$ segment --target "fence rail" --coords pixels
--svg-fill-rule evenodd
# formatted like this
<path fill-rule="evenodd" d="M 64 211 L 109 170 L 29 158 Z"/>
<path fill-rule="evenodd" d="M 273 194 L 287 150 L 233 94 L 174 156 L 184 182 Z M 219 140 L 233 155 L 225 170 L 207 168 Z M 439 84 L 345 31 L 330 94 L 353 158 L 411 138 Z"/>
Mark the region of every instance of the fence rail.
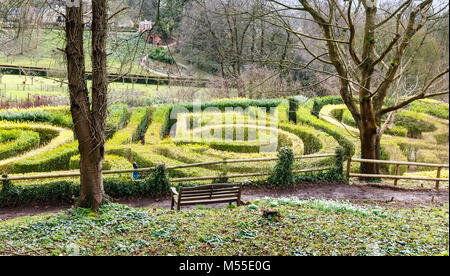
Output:
<path fill-rule="evenodd" d="M 449 178 L 440 178 L 441 169 L 445 168 L 449 168 L 449 164 L 439 164 L 411 162 L 397 161 L 351 158 L 347 160 L 347 170 L 346 172 L 347 178 L 355 177 L 364 178 L 394 179 L 394 185 L 397 185 L 397 181 L 401 179 L 429 181 L 436 182 L 436 189 L 439 190 L 439 182 L 449 182 Z M 372 174 L 350 173 L 351 162 L 385 164 L 396 165 L 395 175 L 377 174 Z M 221 165 L 226 166 L 226 164 L 237 163 L 264 162 L 277 161 L 278 157 L 265 157 L 263 158 L 239 159 L 227 159 L 197 163 L 170 166 L 166 166 L 166 170 L 170 170 L 197 167 L 216 165 Z M 219 175 L 197 176 L 192 177 L 172 178 L 169 180 L 172 182 L 178 182 L 202 180 L 208 180 L 224 178 L 233 178 L 252 177 L 270 175 L 271 172 L 248 173 L 238 174 L 227 174 L 225 169 L 225 174 Z M 49 179 L 54 178 L 79 177 L 81 172 L 77 171 L 78 172 L 29 175 L 17 175 L 11 176 L 4 174 L 0 179 L 0 181 L 17 180 Z M 437 168 L 437 173 L 436 177 L 404 176 L 398 174 L 400 165 L 401 166 L 413 166 L 432 167 Z M 155 170 L 157 167 L 150 167 L 146 168 L 117 170 L 106 170 L 102 171 L 103 175 L 139 172 L 147 172 Z M 334 157 L 339 156 L 335 153 L 330 153 L 326 154 L 315 154 L 294 156 L 294 160 L 315 158 Z M 331 170 L 334 167 L 330 166 L 324 167 L 301 169 L 291 171 L 294 173 L 302 173 Z"/>
<path fill-rule="evenodd" d="M 267 158 L 235 159 L 226 159 L 215 161 L 179 165 L 166 167 L 166 170 L 181 169 L 186 168 L 207 166 L 220 164 L 239 163 L 260 162 L 277 161 L 278 157 L 269 157 Z M 2 175 L 0 181 L 15 180 L 29 180 L 38 179 L 55 178 L 76 177 L 80 176 L 79 170 L 78 172 L 51 174 L 28 175 L 18 176 L 9 176 L 6 174 Z M 234 178 L 269 175 L 272 172 L 264 172 L 262 173 L 255 173 L 223 175 L 190 177 L 180 178 L 173 178 L 169 180 L 172 182 L 177 182 L 199 180 L 205 180 L 221 178 Z M 139 172 L 148 172 L 156 169 L 156 167 L 150 167 L 148 168 L 116 170 L 106 170 L 102 171 L 102 174 L 117 174 Z M 334 157 L 338 154 L 331 153 L 329 154 L 318 154 L 294 156 L 295 160 L 302 159 L 318 158 L 329 157 Z M 299 170 L 294 170 L 293 173 L 299 173 L 328 170 L 332 167 L 323 167 L 321 168 L 314 168 Z"/>
<path fill-rule="evenodd" d="M 353 159 L 349 158 L 347 161 L 347 173 L 346 171 L 347 178 L 353 177 L 366 178 L 377 178 L 394 179 L 394 185 L 396 186 L 399 179 L 414 180 L 431 181 L 436 183 L 435 186 L 436 190 L 439 190 L 439 186 L 440 182 L 449 182 L 449 178 L 441 178 L 440 175 L 442 168 L 449 168 L 449 164 L 422 163 L 418 162 L 410 162 L 398 161 L 386 160 L 364 159 L 355 158 Z M 395 165 L 395 175 L 374 174 L 351 173 L 351 162 L 366 163 L 384 164 L 388 164 Z M 410 176 L 406 176 L 398 175 L 399 171 L 399 166 L 403 166 L 432 167 L 437 168 L 436 177 L 428 177 Z"/>
<path fill-rule="evenodd" d="M 127 74 L 109 73 L 108 76 L 111 82 L 117 82 L 155 84 L 166 84 L 173 83 L 171 84 L 181 83 L 185 86 L 195 86 L 202 87 L 206 85 L 209 80 L 204 78 L 183 77 L 174 75 L 161 76 L 155 75 L 131 74 Z M 20 75 L 24 75 L 31 74 L 38 76 L 48 76 L 53 73 L 65 74 L 67 72 L 62 68 L 50 68 L 31 66 L 21 66 L 5 64 L 0 64 L 0 73 L 4 72 L 8 74 Z M 92 71 L 85 71 L 86 75 L 88 79 L 92 78 Z"/>

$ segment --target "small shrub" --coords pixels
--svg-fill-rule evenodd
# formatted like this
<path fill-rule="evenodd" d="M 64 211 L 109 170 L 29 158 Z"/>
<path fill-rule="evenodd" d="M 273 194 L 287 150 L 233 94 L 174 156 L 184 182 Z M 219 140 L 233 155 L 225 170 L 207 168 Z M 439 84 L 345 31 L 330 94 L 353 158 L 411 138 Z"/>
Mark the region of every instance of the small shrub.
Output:
<path fill-rule="evenodd" d="M 164 47 L 160 46 L 152 49 L 149 54 L 148 57 L 154 60 L 170 64 L 175 64 L 175 60 L 173 57 Z"/>
<path fill-rule="evenodd" d="M 275 166 L 273 170 L 272 174 L 269 178 L 269 181 L 278 186 L 289 186 L 293 185 L 293 176 L 292 169 L 294 158 L 293 152 L 291 148 L 287 147 L 281 147 L 278 154 L 279 161 Z"/>

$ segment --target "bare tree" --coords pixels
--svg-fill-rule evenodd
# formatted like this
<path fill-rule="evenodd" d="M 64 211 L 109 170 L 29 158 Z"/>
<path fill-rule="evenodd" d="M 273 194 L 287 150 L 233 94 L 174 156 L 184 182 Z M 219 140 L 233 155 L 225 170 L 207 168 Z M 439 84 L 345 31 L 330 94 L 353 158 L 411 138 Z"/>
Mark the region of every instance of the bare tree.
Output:
<path fill-rule="evenodd" d="M 105 133 L 105 125 L 107 114 L 107 86 L 108 88 L 106 42 L 108 30 L 108 20 L 112 17 L 108 15 L 107 0 L 92 0 L 92 24 L 91 28 L 92 36 L 91 40 L 92 54 L 92 88 L 90 98 L 86 82 L 85 67 L 85 56 L 83 46 L 84 25 L 82 16 L 83 6 L 81 2 L 79 7 L 67 7 L 65 28 L 66 34 L 66 52 L 71 112 L 74 125 L 74 131 L 79 143 L 80 161 L 80 174 L 81 190 L 78 205 L 96 210 L 105 199 L 102 174 L 102 162 L 104 157 Z"/>
<path fill-rule="evenodd" d="M 392 115 L 383 123 L 384 116 L 407 105 L 415 100 L 448 94 L 448 86 L 439 81 L 448 74 L 448 61 L 430 67 L 425 75 L 420 77 L 420 89 L 414 89 L 415 93 L 406 97 L 398 97 L 396 101 L 386 102 L 387 96 L 392 94 L 396 81 L 407 73 L 410 66 L 417 62 L 414 53 L 417 49 L 410 43 L 421 31 L 430 32 L 441 19 L 448 20 L 448 3 L 429 0 L 415 1 L 409 0 L 389 2 L 389 8 L 378 4 L 378 0 L 318 1 L 299 0 L 295 1 L 285 1 L 269 0 L 273 5 L 275 14 L 280 15 L 274 20 L 269 20 L 270 23 L 285 29 L 297 38 L 312 59 L 306 64 L 297 64 L 297 66 L 311 69 L 317 72 L 330 75 L 339 79 L 339 93 L 356 122 L 360 131 L 361 157 L 367 159 L 380 159 L 380 141 L 384 124 L 390 123 Z M 361 172 L 375 174 L 379 172 L 376 164 L 362 164 Z M 333 70 L 325 70 L 311 65 L 318 62 L 327 66 L 332 66 Z M 309 32 L 301 23 L 312 23 L 314 32 Z M 440 60 L 441 52 L 432 60 Z"/>

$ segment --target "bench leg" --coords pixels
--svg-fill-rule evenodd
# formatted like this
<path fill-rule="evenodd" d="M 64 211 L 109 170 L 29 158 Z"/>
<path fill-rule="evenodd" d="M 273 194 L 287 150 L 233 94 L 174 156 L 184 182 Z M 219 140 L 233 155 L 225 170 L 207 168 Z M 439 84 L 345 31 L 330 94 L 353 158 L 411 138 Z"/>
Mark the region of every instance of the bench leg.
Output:
<path fill-rule="evenodd" d="M 172 195 L 171 204 L 171 210 L 173 210 L 174 204 L 174 199 Z"/>

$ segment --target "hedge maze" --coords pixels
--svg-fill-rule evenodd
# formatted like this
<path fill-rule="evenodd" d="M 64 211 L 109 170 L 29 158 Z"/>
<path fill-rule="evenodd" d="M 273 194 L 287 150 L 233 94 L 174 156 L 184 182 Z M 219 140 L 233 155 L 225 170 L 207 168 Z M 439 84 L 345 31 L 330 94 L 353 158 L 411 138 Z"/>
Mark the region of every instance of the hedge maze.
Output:
<path fill-rule="evenodd" d="M 227 159 L 242 159 L 262 157 L 277 157 L 281 149 L 291 148 L 293 156 L 336 152 L 339 147 L 344 157 L 359 156 L 360 152 L 358 132 L 353 119 L 340 98 L 336 96 L 308 99 L 298 98 L 260 100 L 230 99 L 201 103 L 171 105 L 167 104 L 130 108 L 125 104 L 115 104 L 109 107 L 109 114 L 107 122 L 107 137 L 104 170 L 132 169 L 132 162 L 136 162 L 140 168 L 160 165 L 171 166 Z M 76 170 L 79 166 L 78 143 L 71 130 L 73 125 L 68 107 L 42 107 L 26 109 L 8 109 L 0 111 L 0 170 L 3 175 L 32 174 Z M 381 150 L 383 159 L 432 163 L 448 163 L 448 143 L 449 137 L 448 104 L 432 100 L 422 100 L 397 113 L 394 123 L 390 126 L 383 137 Z M 280 171 L 280 163 L 273 162 L 231 163 L 225 166 L 218 164 L 209 166 L 171 170 L 167 171 L 169 177 L 184 177 L 218 175 L 225 170 L 231 173 L 248 173 L 270 171 L 276 167 Z M 76 191 L 77 178 L 69 178 L 56 181 L 52 179 L 16 181 L 13 186 L 42 188 L 46 185 L 54 185 L 51 189 Z M 145 180 L 133 180 L 130 174 L 106 176 L 105 189 L 116 195 L 131 193 L 132 187 L 120 187 L 120 183 L 140 182 Z M 313 168 L 333 164 L 333 158 L 295 161 L 291 169 Z M 402 166 L 401 173 L 420 173 Z M 393 167 L 383 166 L 383 172 L 392 172 Z M 358 165 L 354 164 L 351 171 L 358 171 Z M 432 172 L 421 172 L 426 175 Z"/>

